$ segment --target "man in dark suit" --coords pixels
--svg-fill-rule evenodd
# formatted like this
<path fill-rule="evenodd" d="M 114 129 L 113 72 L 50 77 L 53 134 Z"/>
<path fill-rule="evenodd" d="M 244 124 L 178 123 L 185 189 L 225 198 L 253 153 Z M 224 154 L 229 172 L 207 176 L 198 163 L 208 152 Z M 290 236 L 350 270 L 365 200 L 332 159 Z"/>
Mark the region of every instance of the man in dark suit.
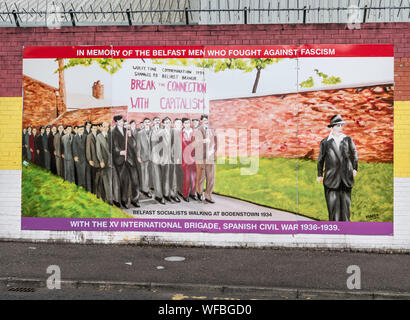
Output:
<path fill-rule="evenodd" d="M 114 167 L 119 179 L 119 184 L 121 204 L 124 208 L 128 209 L 128 195 L 129 175 L 126 163 L 127 148 L 126 145 L 126 131 L 124 127 L 124 121 L 121 115 L 117 115 L 112 119 L 116 122 L 116 127 L 112 131 L 112 149 L 113 163 Z"/>
<path fill-rule="evenodd" d="M 101 197 L 100 188 L 100 165 L 97 157 L 96 150 L 97 126 L 96 124 L 92 124 L 91 129 L 91 134 L 88 134 L 86 138 L 86 159 L 91 168 L 91 173 L 90 171 L 91 178 L 91 182 L 90 186 L 87 186 L 87 190 L 97 195 L 97 197 Z"/>
<path fill-rule="evenodd" d="M 118 175 L 116 169 L 113 164 L 112 153 L 112 133 L 115 128 L 115 126 L 109 126 L 107 133 L 107 137 L 108 145 L 111 155 L 111 168 L 110 172 L 111 176 L 112 191 L 112 200 L 113 204 L 120 208 L 121 206 L 120 183 Z"/>
<path fill-rule="evenodd" d="M 35 141 L 37 134 L 37 130 L 34 126 L 31 133 L 29 136 L 29 148 L 31 155 L 31 161 L 32 163 L 36 163 L 37 159 L 37 154 L 35 146 Z"/>
<path fill-rule="evenodd" d="M 171 178 L 171 188 L 175 195 L 179 194 L 182 196 L 183 188 L 183 174 L 181 164 L 182 166 L 182 120 L 177 117 L 174 121 L 174 128 L 172 128 L 172 155 Z M 179 198 L 175 196 L 175 201 L 178 202 Z"/>
<path fill-rule="evenodd" d="M 52 128 L 51 126 L 51 131 L 49 135 L 48 142 L 48 148 L 50 156 L 50 169 L 53 174 L 55 174 L 57 173 L 56 168 L 56 161 L 54 145 L 54 139 L 57 132 L 57 129 L 54 125 Z"/>
<path fill-rule="evenodd" d="M 150 174 L 151 152 L 151 130 L 150 125 L 151 121 L 149 118 L 145 118 L 143 122 L 144 122 L 144 128 L 138 132 L 137 157 L 141 167 L 141 190 L 143 194 L 149 198 L 153 197 L 150 191 Z"/>
<path fill-rule="evenodd" d="M 65 134 L 61 139 L 62 148 L 61 152 L 61 156 L 64 160 L 64 178 L 65 180 L 70 182 L 75 183 L 75 175 L 74 162 L 72 150 L 73 137 L 72 132 L 72 127 L 73 126 L 69 125 L 65 127 Z"/>
<path fill-rule="evenodd" d="M 26 159 L 27 155 L 27 153 L 25 139 L 27 131 L 27 128 L 23 128 L 22 141 L 22 158 L 25 159 Z"/>
<path fill-rule="evenodd" d="M 165 205 L 165 201 L 164 196 L 169 194 L 169 190 L 163 190 L 163 181 L 166 176 L 165 169 L 162 165 L 163 145 L 163 130 L 160 126 L 161 121 L 159 117 L 153 117 L 153 126 L 151 129 L 151 138 L 150 142 L 151 146 L 151 154 L 152 172 L 152 176 L 154 189 L 155 199 L 160 203 Z M 169 189 L 169 184 L 167 184 L 167 189 Z"/>
<path fill-rule="evenodd" d="M 29 125 L 29 127 L 27 127 L 27 131 L 24 137 L 24 140 L 26 152 L 26 157 L 28 161 L 31 161 L 32 159 L 32 150 L 30 146 L 30 137 L 32 134 L 32 129 Z"/>
<path fill-rule="evenodd" d="M 103 198 L 107 203 L 111 205 L 113 204 L 112 200 L 112 160 L 110 143 L 109 131 L 109 124 L 103 121 L 101 133 L 98 134 L 96 140 L 96 152 L 100 167 L 100 178 L 101 184 L 103 191 Z"/>
<path fill-rule="evenodd" d="M 77 166 L 75 164 L 75 160 L 74 162 L 75 182 L 76 185 L 79 185 L 78 179 Z M 78 126 L 74 126 L 72 132 L 73 141 L 74 143 L 74 138 L 77 134 L 78 130 Z"/>
<path fill-rule="evenodd" d="M 85 124 L 84 134 L 86 135 L 91 134 L 91 129 L 92 123 L 90 121 L 86 121 Z"/>
<path fill-rule="evenodd" d="M 135 207 L 140 207 L 139 200 L 140 190 L 139 186 L 138 165 L 139 163 L 137 159 L 137 152 L 138 146 L 137 148 L 138 140 L 135 129 L 133 134 L 131 127 L 134 127 L 135 122 L 133 122 L 127 126 L 127 143 L 126 164 L 127 174 L 130 180 L 131 184 L 131 204 Z"/>
<path fill-rule="evenodd" d="M 338 114 L 332 117 L 328 127 L 332 129 L 330 135 L 321 141 L 317 168 L 318 174 L 317 182 L 323 183 L 329 216 L 329 221 L 350 221 L 351 192 L 354 182 L 354 177 L 356 176 L 358 168 L 358 154 L 354 143 L 351 137 L 343 134 L 343 126 L 345 123 L 340 115 Z"/>
<path fill-rule="evenodd" d="M 217 139 L 215 131 L 209 126 L 208 115 L 202 115 L 201 120 L 202 124 L 198 128 L 194 130 L 194 142 L 195 150 L 196 172 L 197 173 L 196 180 L 197 197 L 201 202 L 203 197 L 205 178 L 206 180 L 205 200 L 210 203 L 214 203 L 212 196 L 215 183 L 215 168 L 217 145 Z"/>
<path fill-rule="evenodd" d="M 50 170 L 51 168 L 51 162 L 49 146 L 48 141 L 49 141 L 49 137 L 51 133 L 51 129 L 50 126 L 46 126 L 45 132 L 42 136 L 42 142 L 44 154 L 44 165 L 47 170 Z"/>
<path fill-rule="evenodd" d="M 174 150 L 176 137 L 175 136 L 172 128 L 171 127 L 171 120 L 169 117 L 165 117 L 162 121 L 163 125 L 162 134 L 162 143 L 161 166 L 162 176 L 162 187 L 164 199 L 170 203 L 171 199 L 176 202 L 181 202 L 177 195 L 177 188 L 174 161 L 174 157 L 175 155 Z M 181 146 L 182 149 L 182 143 Z"/>
<path fill-rule="evenodd" d="M 184 127 L 181 134 L 182 152 L 182 162 L 181 166 L 183 173 L 183 200 L 189 203 L 189 197 L 197 201 L 196 190 L 196 184 L 197 176 L 195 158 L 195 149 L 192 144 L 194 139 L 194 135 L 193 130 L 191 126 L 191 122 L 189 118 L 182 118 L 182 122 Z"/>
<path fill-rule="evenodd" d="M 45 129 L 42 125 L 42 127 L 40 127 L 40 133 L 37 135 L 35 135 L 34 146 L 35 146 L 36 154 L 36 162 L 35 162 L 38 166 L 45 167 L 44 164 L 44 153 L 43 140 L 43 136 L 45 133 Z"/>
<path fill-rule="evenodd" d="M 91 183 L 91 173 L 87 172 L 86 149 L 86 140 L 87 136 L 84 132 L 84 126 L 78 126 L 77 133 L 74 138 L 73 143 L 73 153 L 76 169 L 78 185 L 86 189 L 87 183 Z M 87 178 L 87 173 L 89 174 Z"/>
<path fill-rule="evenodd" d="M 88 180 L 86 182 L 86 187 L 87 191 L 92 192 L 93 185 L 92 178 L 92 168 L 88 161 L 86 161 L 86 176 Z M 91 128 L 92 124 L 91 121 L 86 120 L 84 127 L 84 135 L 87 137 L 90 133 L 91 135 Z M 98 131 L 97 134 L 98 136 Z"/>
<path fill-rule="evenodd" d="M 137 143 L 138 145 L 138 133 L 139 129 L 137 127 L 135 120 L 132 120 L 130 123 L 130 128 L 131 134 Z M 141 165 L 139 161 L 137 159 L 136 164 L 138 176 L 138 184 L 140 188 L 141 186 Z M 135 150 L 136 156 L 137 154 L 137 150 Z"/>
<path fill-rule="evenodd" d="M 58 175 L 64 178 L 64 162 L 62 156 L 62 144 L 61 140 L 64 134 L 64 127 L 62 124 L 58 125 L 58 132 L 55 134 L 53 143 L 54 145 L 54 153 L 56 160 L 56 169 L 57 175 Z"/>

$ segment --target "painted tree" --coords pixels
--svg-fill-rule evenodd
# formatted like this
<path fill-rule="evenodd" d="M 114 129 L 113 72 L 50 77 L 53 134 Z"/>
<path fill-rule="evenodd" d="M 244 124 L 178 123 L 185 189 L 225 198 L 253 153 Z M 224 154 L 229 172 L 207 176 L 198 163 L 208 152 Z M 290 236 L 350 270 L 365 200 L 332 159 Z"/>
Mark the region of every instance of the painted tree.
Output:
<path fill-rule="evenodd" d="M 66 103 L 65 98 L 66 100 L 65 93 L 65 87 L 64 70 L 77 66 L 89 66 L 93 64 L 93 63 L 97 63 L 102 69 L 112 74 L 116 73 L 122 66 L 125 59 L 101 58 L 76 58 L 68 59 L 67 63 L 61 58 L 54 60 L 58 62 L 58 69 L 53 73 L 59 73 L 59 86 L 60 96 L 62 96 L 64 103 Z"/>
<path fill-rule="evenodd" d="M 321 83 L 325 85 L 332 85 L 336 84 L 341 83 L 341 81 L 340 77 L 332 76 L 330 76 L 321 72 L 317 69 L 314 69 L 314 71 L 321 80 Z M 300 86 L 304 88 L 306 88 L 313 87 L 315 83 L 313 78 L 311 75 L 308 79 L 300 83 Z"/>
<path fill-rule="evenodd" d="M 256 71 L 255 79 L 252 88 L 252 93 L 256 93 L 258 86 L 262 70 L 268 66 L 279 62 L 282 58 L 251 58 L 247 59 L 237 58 L 215 59 L 189 59 L 184 58 L 180 59 L 153 59 L 153 62 L 157 64 L 178 65 L 186 66 L 190 65 L 194 65 L 201 68 L 206 68 L 214 71 L 215 72 L 219 72 L 227 70 L 242 70 L 245 72 L 251 72 Z"/>
<path fill-rule="evenodd" d="M 258 86 L 262 70 L 268 66 L 279 62 L 283 58 L 253 58 L 247 59 L 237 58 L 215 59 L 193 59 L 181 58 L 177 59 L 152 59 L 155 64 L 179 65 L 183 66 L 194 65 L 198 67 L 210 69 L 217 72 L 228 70 L 242 70 L 245 72 L 251 72 L 256 70 L 255 79 L 252 88 L 252 93 L 256 93 Z M 322 79 L 321 83 L 325 85 L 333 85 L 341 82 L 340 77 L 330 76 L 321 72 L 317 68 L 313 71 Z M 301 82 L 300 87 L 314 87 L 314 80 L 311 75 L 306 81 Z"/>
<path fill-rule="evenodd" d="M 58 63 L 59 79 L 59 95 L 64 105 L 66 105 L 66 90 L 65 86 L 64 69 L 64 59 L 58 58 L 60 59 L 56 59 Z"/>
<path fill-rule="evenodd" d="M 101 58 L 74 58 L 68 59 L 68 63 L 64 63 L 66 59 L 58 58 L 54 60 L 58 63 L 58 67 L 54 73 L 59 73 L 59 91 L 60 99 L 66 107 L 66 87 L 64 75 L 64 70 L 77 66 L 91 66 L 94 62 L 98 64 L 100 68 L 112 74 L 116 73 L 122 66 L 125 59 Z M 57 117 L 59 113 L 57 110 Z"/>
<path fill-rule="evenodd" d="M 61 66 L 59 63 L 59 67 L 56 71 L 62 71 L 69 68 L 77 66 L 89 66 L 93 64 L 93 63 L 97 63 L 102 69 L 112 74 L 116 73 L 122 66 L 122 63 L 126 60 L 124 59 L 102 58 L 71 58 L 73 59 L 68 59 L 68 62 Z M 63 60 L 61 59 L 56 59 L 59 60 Z"/>

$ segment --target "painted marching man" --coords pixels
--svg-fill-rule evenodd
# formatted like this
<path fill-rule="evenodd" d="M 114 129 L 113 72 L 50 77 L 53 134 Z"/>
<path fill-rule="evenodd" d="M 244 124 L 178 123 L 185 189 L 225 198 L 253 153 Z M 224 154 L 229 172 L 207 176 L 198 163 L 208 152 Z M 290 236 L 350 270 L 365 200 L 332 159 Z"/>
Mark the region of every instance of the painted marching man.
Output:
<path fill-rule="evenodd" d="M 215 183 L 215 169 L 217 145 L 217 137 L 214 129 L 210 127 L 208 117 L 207 115 L 201 115 L 201 124 L 198 128 L 194 130 L 195 162 L 196 162 L 196 184 L 197 198 L 201 201 L 203 200 L 204 186 L 206 179 L 205 201 L 213 204 L 214 202 L 212 195 Z"/>
<path fill-rule="evenodd" d="M 189 118 L 182 118 L 183 128 L 181 133 L 182 149 L 182 162 L 181 166 L 183 174 L 183 200 L 189 203 L 189 196 L 194 200 L 198 200 L 196 193 L 196 182 L 197 178 L 196 174 L 195 149 L 192 144 L 194 137 L 193 130 L 191 126 L 191 122 Z"/>

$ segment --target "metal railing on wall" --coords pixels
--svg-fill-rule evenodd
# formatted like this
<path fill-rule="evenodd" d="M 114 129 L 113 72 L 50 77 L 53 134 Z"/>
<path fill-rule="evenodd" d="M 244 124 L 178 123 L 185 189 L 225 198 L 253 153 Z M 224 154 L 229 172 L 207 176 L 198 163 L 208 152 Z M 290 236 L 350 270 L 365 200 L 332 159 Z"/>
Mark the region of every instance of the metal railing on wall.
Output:
<path fill-rule="evenodd" d="M 0 1 L 0 26 L 15 26 L 19 27 L 40 26 L 68 26 L 91 25 L 136 25 L 223 24 L 273 24 L 294 23 L 298 24 L 315 23 L 356 23 L 379 22 L 410 22 L 410 0 L 400 0 L 352 1 L 348 0 L 330 1 L 325 6 L 323 0 L 309 1 L 298 0 L 278 1 L 261 0 L 253 1 L 246 0 L 190 1 L 161 0 L 154 1 L 130 0 L 128 1 L 110 2 L 86 1 L 76 2 L 38 1 L 37 6 L 28 6 L 28 2 L 22 1 L 17 1 L 10 4 L 10 1 Z M 242 4 L 247 4 L 247 6 L 238 7 Z M 286 7 L 282 4 L 287 2 Z"/>

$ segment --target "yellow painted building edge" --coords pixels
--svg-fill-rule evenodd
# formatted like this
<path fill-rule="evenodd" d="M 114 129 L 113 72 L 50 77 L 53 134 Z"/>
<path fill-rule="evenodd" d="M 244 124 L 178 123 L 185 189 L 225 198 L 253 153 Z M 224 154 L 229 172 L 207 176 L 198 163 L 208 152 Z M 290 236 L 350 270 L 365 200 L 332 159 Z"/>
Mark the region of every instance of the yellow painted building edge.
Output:
<path fill-rule="evenodd" d="M 22 153 L 21 143 L 22 139 L 21 135 L 22 129 L 22 97 L 0 97 L 0 170 L 17 170 L 21 169 L 21 151 Z M 410 101 L 396 101 L 394 104 L 394 177 L 410 177 Z"/>
<path fill-rule="evenodd" d="M 21 170 L 22 144 L 22 97 L 0 97 L 0 170 Z"/>
<path fill-rule="evenodd" d="M 394 177 L 410 177 L 410 101 L 395 101 L 394 104 Z"/>

